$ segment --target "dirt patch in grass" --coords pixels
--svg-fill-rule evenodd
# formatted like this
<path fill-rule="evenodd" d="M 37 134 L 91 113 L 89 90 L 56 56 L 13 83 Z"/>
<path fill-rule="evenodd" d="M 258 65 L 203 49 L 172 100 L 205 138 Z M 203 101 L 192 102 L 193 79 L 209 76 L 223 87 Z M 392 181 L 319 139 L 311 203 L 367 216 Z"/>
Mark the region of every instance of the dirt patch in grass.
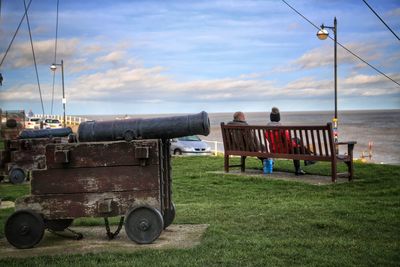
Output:
<path fill-rule="evenodd" d="M 314 185 L 329 185 L 333 184 L 330 176 L 325 176 L 308 174 L 299 176 L 297 176 L 293 173 L 285 172 L 274 172 L 271 174 L 263 174 L 262 170 L 252 169 L 247 169 L 244 173 L 239 170 L 230 170 L 228 174 L 222 171 L 211 172 L 214 173 L 229 175 L 252 176 L 266 178 L 264 179 L 279 180 L 301 182 Z M 344 183 L 348 182 L 348 178 L 337 178 L 336 183 Z"/>
<path fill-rule="evenodd" d="M 163 249 L 178 248 L 182 249 L 191 248 L 200 244 L 203 235 L 209 225 L 204 224 L 192 225 L 188 224 L 182 225 L 171 224 L 168 228 L 164 230 L 159 238 L 151 244 L 145 245 L 139 245 L 130 240 L 125 233 L 123 228 L 118 236 L 112 240 L 107 240 L 105 228 L 100 226 L 84 227 L 70 227 L 75 231 L 82 233 L 85 237 L 81 240 L 76 240 L 68 239 L 58 236 L 46 231 L 44 237 L 41 242 L 37 247 L 30 249 L 17 249 L 10 245 L 4 237 L 0 241 L 0 258 L 4 258 L 8 257 L 15 258 L 22 258 L 36 256 L 70 254 L 81 254 L 107 252 L 123 252 L 125 253 L 134 252 L 141 249 Z"/>
<path fill-rule="evenodd" d="M 15 203 L 11 201 L 1 201 L 0 199 L 0 209 L 4 209 L 11 208 L 15 207 Z"/>

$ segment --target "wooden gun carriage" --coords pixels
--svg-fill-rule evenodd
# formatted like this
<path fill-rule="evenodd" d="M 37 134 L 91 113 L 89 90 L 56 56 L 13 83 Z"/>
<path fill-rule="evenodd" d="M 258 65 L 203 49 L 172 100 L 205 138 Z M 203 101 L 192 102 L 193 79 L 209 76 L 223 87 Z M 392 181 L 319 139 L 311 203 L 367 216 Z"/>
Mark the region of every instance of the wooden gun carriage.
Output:
<path fill-rule="evenodd" d="M 40 130 L 24 130 L 12 139 L 7 139 L 3 140 L 4 150 L 0 151 L 0 174 L 2 180 L 7 175 L 9 181 L 14 184 L 18 184 L 24 182 L 32 170 L 43 169 L 46 167 L 45 162 L 45 148 L 47 144 L 56 143 L 68 142 L 67 138 L 72 132 L 71 128 L 61 128 L 63 129 Z"/>
<path fill-rule="evenodd" d="M 196 134 L 209 135 L 209 120 L 206 111 L 199 114 L 152 119 L 99 122 L 86 122 L 81 124 L 78 131 L 79 142 L 65 143 L 52 143 L 45 146 L 45 169 L 32 171 L 31 195 L 16 200 L 16 211 L 8 219 L 5 225 L 5 235 L 10 244 L 18 248 L 31 248 L 38 244 L 43 237 L 45 229 L 53 231 L 61 231 L 69 227 L 75 218 L 86 217 L 104 217 L 106 222 L 107 235 L 111 238 L 118 234 L 124 220 L 125 230 L 129 238 L 136 243 L 143 244 L 151 243 L 158 238 L 162 231 L 174 221 L 175 209 L 171 194 L 171 181 L 170 138 Z M 108 225 L 108 217 L 122 216 L 116 233 L 110 233 Z"/>

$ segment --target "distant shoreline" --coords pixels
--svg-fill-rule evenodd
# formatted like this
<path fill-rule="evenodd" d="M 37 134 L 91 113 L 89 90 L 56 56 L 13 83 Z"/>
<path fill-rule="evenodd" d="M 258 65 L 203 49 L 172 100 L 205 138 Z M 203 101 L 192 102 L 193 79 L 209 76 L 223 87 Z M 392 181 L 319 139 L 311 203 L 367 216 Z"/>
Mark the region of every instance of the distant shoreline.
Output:
<path fill-rule="evenodd" d="M 82 117 L 87 117 L 94 116 L 92 117 L 109 116 L 114 116 L 119 117 L 127 115 L 136 117 L 139 116 L 154 116 L 159 115 L 164 116 L 168 115 L 172 116 L 177 115 L 193 114 L 198 112 L 184 112 L 180 113 L 128 113 L 96 114 L 80 114 L 76 115 L 72 114 L 67 115 Z M 400 112 L 400 109 L 361 109 L 359 110 L 344 110 L 338 111 L 339 114 L 360 113 L 364 113 L 377 112 L 381 113 L 390 112 Z M 287 111 L 281 110 L 281 114 L 316 114 L 314 113 L 327 114 L 335 112 L 332 110 L 306 111 Z M 236 111 L 228 111 L 226 112 L 207 112 L 210 114 L 232 114 Z M 243 111 L 247 114 L 253 114 L 257 113 L 270 112 L 265 110 L 263 111 Z M 201 113 L 201 110 L 197 111 Z"/>

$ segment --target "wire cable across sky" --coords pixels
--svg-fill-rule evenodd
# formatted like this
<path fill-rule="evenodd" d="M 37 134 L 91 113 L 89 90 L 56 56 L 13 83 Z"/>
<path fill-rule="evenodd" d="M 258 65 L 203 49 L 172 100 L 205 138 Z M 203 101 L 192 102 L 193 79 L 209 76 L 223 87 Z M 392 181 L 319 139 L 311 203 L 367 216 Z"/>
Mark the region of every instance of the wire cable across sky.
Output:
<path fill-rule="evenodd" d="M 397 35 L 385 22 L 377 13 L 365 0 L 363 0 L 363 1 L 367 6 L 381 21 L 396 38 L 400 41 L 400 39 Z"/>
<path fill-rule="evenodd" d="M 374 66 L 366 61 L 346 47 L 339 42 L 337 42 L 337 44 L 355 57 L 373 69 L 377 72 L 385 77 L 399 86 L 400 86 L 400 83 L 396 81 Z M 317 29 L 320 30 L 321 28 L 307 18 L 292 6 L 284 0 L 281 1 L 283 2 L 294 11 L 309 23 Z M 334 40 L 332 37 L 328 36 L 330 39 L 334 41 Z"/>

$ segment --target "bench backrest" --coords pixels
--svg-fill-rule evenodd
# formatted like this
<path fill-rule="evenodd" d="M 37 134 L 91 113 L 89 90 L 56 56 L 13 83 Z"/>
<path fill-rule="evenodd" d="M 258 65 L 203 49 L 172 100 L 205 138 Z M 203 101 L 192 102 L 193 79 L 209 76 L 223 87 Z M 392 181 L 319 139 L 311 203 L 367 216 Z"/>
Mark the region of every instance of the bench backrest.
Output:
<path fill-rule="evenodd" d="M 249 125 L 226 125 L 221 122 L 221 128 L 223 139 L 225 153 L 231 155 L 254 156 L 266 158 L 267 156 L 274 157 L 296 159 L 303 159 L 305 158 L 319 160 L 331 160 L 335 155 L 335 149 L 331 123 L 321 126 L 271 126 Z M 306 150 L 312 151 L 311 156 Z"/>

